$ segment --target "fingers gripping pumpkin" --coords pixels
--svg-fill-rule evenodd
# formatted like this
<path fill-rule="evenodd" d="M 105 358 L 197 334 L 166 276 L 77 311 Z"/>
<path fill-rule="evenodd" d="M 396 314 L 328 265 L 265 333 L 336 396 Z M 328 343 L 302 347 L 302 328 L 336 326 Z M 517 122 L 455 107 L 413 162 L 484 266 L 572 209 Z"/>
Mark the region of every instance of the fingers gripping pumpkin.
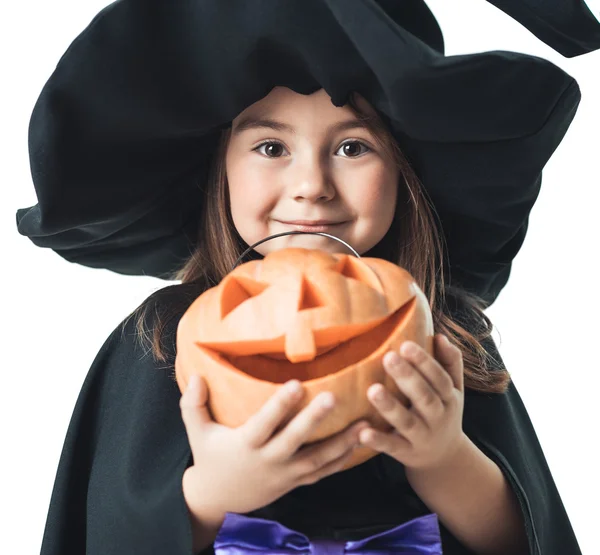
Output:
<path fill-rule="evenodd" d="M 190 374 L 197 373 L 204 377 L 209 389 L 209 407 L 215 421 L 233 427 L 239 426 L 255 413 L 282 384 L 293 378 L 302 381 L 306 392 L 298 411 L 322 391 L 332 391 L 337 398 L 336 406 L 311 441 L 317 441 L 340 431 L 354 421 L 364 418 L 383 431 L 391 429 L 367 400 L 366 391 L 375 382 L 382 383 L 402 399 L 401 395 L 382 367 L 383 355 L 409 338 L 433 353 L 433 322 L 427 299 L 408 272 L 382 259 L 357 257 L 298 248 L 289 248 L 270 253 L 262 260 L 248 262 L 231 271 L 219 285 L 208 290 L 197 298 L 181 319 L 177 333 L 176 379 L 181 390 L 185 390 Z M 358 448 L 346 468 L 356 465 L 377 454 L 368 448 Z"/>

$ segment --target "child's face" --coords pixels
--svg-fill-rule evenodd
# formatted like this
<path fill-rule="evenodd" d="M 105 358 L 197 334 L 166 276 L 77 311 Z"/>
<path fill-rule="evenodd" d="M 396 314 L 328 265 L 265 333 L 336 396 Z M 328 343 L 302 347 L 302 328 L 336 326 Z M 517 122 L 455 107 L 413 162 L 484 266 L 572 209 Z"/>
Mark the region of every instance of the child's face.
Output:
<path fill-rule="evenodd" d="M 247 108 L 233 120 L 231 137 L 226 154 L 226 170 L 229 186 L 232 217 L 238 233 L 250 245 L 270 235 L 292 230 L 309 231 L 322 231 L 341 238 L 362 254 L 374 246 L 382 239 L 392 223 L 396 204 L 399 170 L 366 127 L 356 126 L 359 122 L 349 107 L 335 107 L 326 92 L 322 89 L 308 96 L 296 93 L 285 87 L 276 87 L 269 95 Z M 315 235 L 292 235 L 266 242 L 255 249 L 263 255 L 286 246 L 318 248 L 332 252 L 349 252 L 342 244 L 329 238 Z M 374 110 L 361 98 L 359 108 L 370 113 Z"/>

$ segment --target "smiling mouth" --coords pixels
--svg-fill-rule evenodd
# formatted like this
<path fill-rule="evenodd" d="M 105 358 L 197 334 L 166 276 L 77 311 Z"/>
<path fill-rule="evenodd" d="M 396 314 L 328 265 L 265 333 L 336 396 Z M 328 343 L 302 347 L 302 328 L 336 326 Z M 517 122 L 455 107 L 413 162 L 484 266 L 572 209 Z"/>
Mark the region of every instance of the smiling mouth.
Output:
<path fill-rule="evenodd" d="M 339 222 L 327 221 L 323 220 L 317 221 L 300 220 L 294 221 L 281 221 L 275 220 L 279 223 L 287 226 L 299 231 L 326 231 L 331 229 L 336 228 L 349 222 L 346 221 Z"/>

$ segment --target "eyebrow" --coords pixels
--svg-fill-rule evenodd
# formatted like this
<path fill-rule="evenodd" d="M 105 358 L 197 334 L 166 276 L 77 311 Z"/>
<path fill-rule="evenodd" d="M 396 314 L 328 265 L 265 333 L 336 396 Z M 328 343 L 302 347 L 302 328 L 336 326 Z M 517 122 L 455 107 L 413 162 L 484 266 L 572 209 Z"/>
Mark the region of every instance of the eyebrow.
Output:
<path fill-rule="evenodd" d="M 265 128 L 281 132 L 287 132 L 295 135 L 295 130 L 293 126 L 285 123 L 270 119 L 262 118 L 257 119 L 250 117 L 241 119 L 232 131 L 235 136 L 247 130 Z M 363 122 L 357 119 L 343 121 L 333 125 L 328 128 L 328 132 L 337 132 L 360 128 L 369 130 L 368 126 Z"/>

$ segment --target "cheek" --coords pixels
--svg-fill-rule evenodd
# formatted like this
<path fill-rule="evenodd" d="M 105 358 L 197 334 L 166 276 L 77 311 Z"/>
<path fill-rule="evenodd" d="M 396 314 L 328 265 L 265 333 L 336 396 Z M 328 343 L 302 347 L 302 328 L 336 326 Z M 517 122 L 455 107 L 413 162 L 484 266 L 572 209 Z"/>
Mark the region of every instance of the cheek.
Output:
<path fill-rule="evenodd" d="M 275 193 L 268 186 L 269 180 L 264 171 L 240 160 L 226 162 L 226 172 L 228 184 L 231 214 L 235 228 L 244 241 L 248 244 L 252 244 L 263 238 L 267 234 L 268 224 L 268 218 L 277 200 Z"/>
<path fill-rule="evenodd" d="M 352 193 L 352 202 L 360 216 L 366 220 L 375 220 L 379 223 L 389 225 L 394 214 L 397 200 L 398 178 L 397 172 L 393 172 L 385 168 L 380 168 L 376 167 L 360 176 L 360 182 L 355 182 L 351 189 Z"/>
<path fill-rule="evenodd" d="M 371 214 L 385 212 L 388 208 L 391 212 L 396 202 L 396 198 L 395 194 L 397 185 L 393 184 L 394 186 L 378 184 L 378 186 L 374 186 L 367 188 L 362 192 L 357 200 L 360 204 L 366 214 Z"/>
<path fill-rule="evenodd" d="M 345 188 L 346 196 L 346 202 L 351 205 L 356 218 L 356 224 L 352 238 L 353 246 L 362 254 L 375 246 L 387 233 L 392 223 L 396 208 L 398 189 L 398 172 L 391 169 L 382 164 L 378 164 L 361 172 L 357 172 L 350 180 L 345 181 L 349 186 Z"/>

